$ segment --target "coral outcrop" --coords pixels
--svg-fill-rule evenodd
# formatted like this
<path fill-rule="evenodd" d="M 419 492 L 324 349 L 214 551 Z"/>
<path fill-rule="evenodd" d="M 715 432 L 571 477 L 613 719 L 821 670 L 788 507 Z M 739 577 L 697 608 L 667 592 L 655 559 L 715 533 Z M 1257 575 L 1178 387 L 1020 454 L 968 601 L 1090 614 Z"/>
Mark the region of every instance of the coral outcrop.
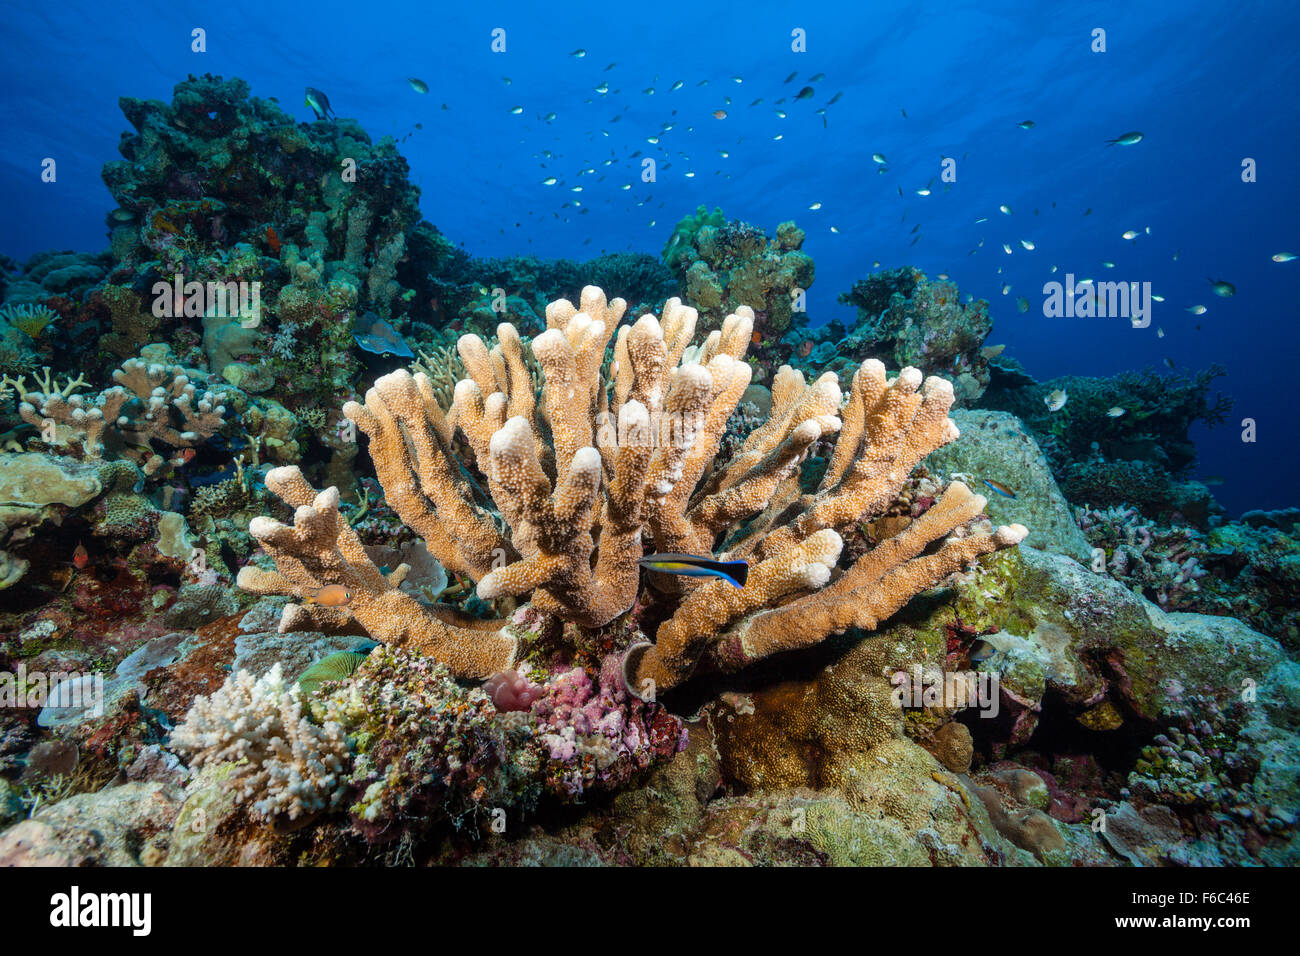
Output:
<path fill-rule="evenodd" d="M 760 227 L 738 220 L 726 221 L 719 209 L 708 215 L 702 205 L 695 214 L 679 222 L 663 253 L 665 261 L 681 280 L 684 297 L 699 309 L 700 330 L 706 332 L 720 328 L 726 316 L 744 304 L 754 311 L 751 358 L 757 380 L 769 379 L 782 357 L 776 345 L 792 326 L 808 324 L 803 295 L 813 282 L 815 270 L 812 258 L 801 249 L 806 235 L 792 222 L 781 222 L 771 240 Z"/>
<path fill-rule="evenodd" d="M 858 321 L 845 341 L 839 345 L 839 352 L 850 356 L 865 354 L 883 356 L 891 367 L 915 366 L 927 374 L 940 375 L 952 381 L 959 404 L 971 404 L 980 397 L 989 383 L 988 362 L 980 348 L 993 327 L 985 300 L 960 302 L 958 286 L 945 279 L 931 280 L 915 268 L 881 271 L 855 283 L 852 289 L 840 295 L 839 302 L 857 307 Z"/>
<path fill-rule="evenodd" d="M 105 457 L 106 432 L 119 455 L 126 450 L 149 475 L 162 466 L 165 460 L 155 452 L 154 442 L 176 449 L 192 448 L 215 434 L 224 424 L 226 394 L 209 390 L 199 391 L 182 367 L 130 359 L 112 374 L 116 384 L 88 400 L 74 390 L 86 383 L 80 377 L 57 387 L 52 383 L 49 368 L 37 381 L 40 391 L 28 391 L 24 377 L 11 381 L 17 395 L 20 418 L 40 431 L 54 424 L 52 439 L 46 444 L 58 448 L 74 444 L 79 453 L 92 458 Z"/>
<path fill-rule="evenodd" d="M 230 763 L 235 767 L 230 782 L 240 799 L 249 801 L 254 811 L 266 817 L 283 813 L 291 819 L 335 805 L 341 799 L 348 752 L 346 738 L 337 721 L 327 719 L 318 724 L 306 717 L 297 684 L 286 684 L 278 664 L 258 680 L 243 670 L 209 698 L 198 697 L 186 720 L 171 736 L 171 745 L 182 752 L 194 754 L 195 765 Z"/>

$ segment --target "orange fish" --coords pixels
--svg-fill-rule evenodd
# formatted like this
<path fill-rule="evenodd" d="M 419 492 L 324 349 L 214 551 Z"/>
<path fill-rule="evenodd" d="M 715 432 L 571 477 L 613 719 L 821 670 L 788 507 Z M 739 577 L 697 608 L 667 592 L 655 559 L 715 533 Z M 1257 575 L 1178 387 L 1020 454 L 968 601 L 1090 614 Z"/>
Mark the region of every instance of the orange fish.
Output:
<path fill-rule="evenodd" d="M 350 601 L 351 595 L 344 585 L 338 584 L 330 584 L 309 593 L 303 597 L 302 603 L 309 605 L 313 604 L 325 607 L 340 607 L 345 605 Z"/>
<path fill-rule="evenodd" d="M 752 335 L 752 344 L 756 346 L 761 345 L 763 340 L 761 331 L 755 330 Z"/>
<path fill-rule="evenodd" d="M 72 560 L 73 565 L 77 570 L 81 570 L 85 568 L 89 562 L 89 555 L 83 544 L 79 542 L 73 553 Z"/>
<path fill-rule="evenodd" d="M 805 358 L 809 356 L 813 349 L 813 342 L 810 340 L 805 340 L 799 345 L 798 352 L 800 356 Z"/>
<path fill-rule="evenodd" d="M 280 254 L 281 242 L 277 234 L 273 228 L 268 226 L 265 233 L 265 239 L 273 254 L 277 256 Z"/>
<path fill-rule="evenodd" d="M 714 111 L 712 115 L 717 119 L 725 119 L 727 116 L 727 111 L 720 109 Z"/>

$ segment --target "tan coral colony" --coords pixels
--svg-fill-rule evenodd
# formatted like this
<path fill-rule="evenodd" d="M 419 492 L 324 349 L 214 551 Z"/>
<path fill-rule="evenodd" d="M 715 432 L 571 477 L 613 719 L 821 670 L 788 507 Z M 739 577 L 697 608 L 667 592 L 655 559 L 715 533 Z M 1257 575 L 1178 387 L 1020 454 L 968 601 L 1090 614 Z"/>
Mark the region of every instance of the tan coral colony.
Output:
<path fill-rule="evenodd" d="M 526 345 L 513 325 L 500 324 L 494 346 L 468 334 L 457 345 L 468 376 L 457 384 L 451 409 L 441 409 L 428 376 L 399 370 L 378 378 L 361 403 L 349 402 L 343 412 L 365 435 L 388 504 L 446 568 L 474 579 L 482 600 L 531 596 L 532 607 L 576 628 L 603 629 L 635 606 L 643 585 L 638 560 L 648 551 L 708 554 L 751 562 L 745 587 L 656 575 L 650 585 L 678 604 L 653 637 L 625 649 L 624 672 L 630 690 L 642 697 L 672 688 L 701 670 L 734 670 L 778 652 L 808 647 L 849 628 L 873 629 L 916 595 L 986 553 L 1020 543 L 1027 531 L 1020 524 L 980 530 L 986 499 L 954 481 L 921 517 L 844 568 L 839 565 L 845 531 L 887 510 L 919 461 L 958 434 L 947 413 L 954 399 L 951 383 L 907 367 L 890 379 L 880 361 L 863 361 L 845 398 L 832 372 L 808 384 L 801 373 L 783 366 L 773 381 L 771 414 L 727 463 L 715 460 L 727 423 L 752 378 L 746 358 L 755 315 L 744 306 L 693 347 L 697 311 L 671 298 L 659 318 L 648 314 L 620 327 L 627 304 L 589 285 L 576 305 L 560 299 L 546 309 L 547 329 Z M 342 609 L 290 603 L 280 624 L 283 631 L 358 624 L 376 640 L 424 652 L 464 678 L 481 678 L 515 665 L 522 632 L 506 620 L 472 620 L 447 608 L 422 603 L 398 588 L 408 568 L 381 574 L 340 512 L 337 489 L 316 492 L 293 466 L 270 471 L 266 486 L 295 509 L 292 527 L 262 516 L 249 529 L 276 562 L 276 572 L 245 566 L 237 579 L 247 591 L 303 598 L 325 584 L 344 584 L 353 597 Z M 811 491 L 800 472 L 811 453 L 830 457 L 823 476 Z M 539 402 L 525 360 L 529 347 L 546 380 Z"/>

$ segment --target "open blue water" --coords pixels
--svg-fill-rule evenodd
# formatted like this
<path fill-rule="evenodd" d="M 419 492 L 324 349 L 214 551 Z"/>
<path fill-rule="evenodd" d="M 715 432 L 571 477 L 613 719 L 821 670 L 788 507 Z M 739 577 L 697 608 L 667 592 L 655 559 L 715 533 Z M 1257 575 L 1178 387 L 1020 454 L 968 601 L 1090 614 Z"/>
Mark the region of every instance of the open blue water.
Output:
<path fill-rule="evenodd" d="M 46 247 L 96 251 L 106 246 L 105 213 L 114 205 L 98 175 L 128 125 L 116 105 L 119 95 L 170 100 L 173 85 L 190 73 L 235 74 L 306 122 L 303 87 L 323 89 L 340 115 L 356 117 L 373 136 L 414 134 L 403 143 L 427 218 L 474 254 L 586 257 L 617 250 L 659 251 L 679 218 L 703 203 L 771 230 L 789 218 L 805 229 L 818 272 L 808 300 L 814 324 L 855 316 L 835 298 L 878 263 L 948 273 L 964 291 L 989 300 L 999 341 L 1040 380 L 1061 374 L 1108 374 L 1127 368 L 1227 366 L 1221 388 L 1238 400 L 1228 425 L 1196 431 L 1204 474 L 1225 477 L 1216 494 L 1230 511 L 1294 504 L 1300 437 L 1295 400 L 1299 262 L 1273 263 L 1273 253 L 1300 252 L 1300 107 L 1300 6 L 1288 3 L 745 3 L 495 4 L 485 13 L 430 3 L 237 3 L 63 3 L 25 10 L 7 8 L 0 40 L 0 252 L 22 259 Z M 1045 319 L 1042 285 L 1065 274 L 1147 283 L 1164 298 L 1146 330 L 1119 319 Z M 657 183 L 641 183 L 638 151 L 659 161 Z M 1132 129 L 1146 134 L 1138 145 L 1106 147 L 1106 141 Z M 1235 298 L 1214 297 L 1207 276 L 1235 283 Z M 938 179 L 943 155 L 958 159 L 950 189 Z M 816 73 L 826 73 L 809 100 L 791 100 Z M 207 53 L 191 52 L 190 30 L 206 29 Z M 45 156 L 58 162 L 57 183 L 39 180 Z M 1258 442 L 1242 443 L 1239 422 L 1257 421 Z M 791 52 L 791 30 L 806 30 L 807 52 Z M 506 30 L 506 52 L 491 52 L 492 29 Z M 1094 28 L 1106 30 L 1106 53 L 1090 50 Z M 1257 182 L 1241 181 L 1244 158 L 1256 160 Z M 408 75 L 428 82 L 427 96 L 410 89 Z M 887 156 L 888 173 L 877 174 L 874 152 Z"/>

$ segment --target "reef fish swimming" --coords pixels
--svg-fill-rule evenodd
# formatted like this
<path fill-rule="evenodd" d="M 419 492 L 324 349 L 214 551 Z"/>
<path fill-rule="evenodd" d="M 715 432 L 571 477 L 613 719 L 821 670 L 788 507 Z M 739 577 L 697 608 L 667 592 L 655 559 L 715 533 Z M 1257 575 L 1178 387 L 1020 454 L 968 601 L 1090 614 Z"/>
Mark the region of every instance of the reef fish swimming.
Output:
<path fill-rule="evenodd" d="M 305 87 L 305 104 L 311 108 L 315 114 L 317 120 L 328 119 L 332 111 L 328 98 L 323 92 L 311 87 Z"/>
<path fill-rule="evenodd" d="M 1143 139 L 1143 134 L 1139 130 L 1125 133 L 1114 139 L 1107 141 L 1107 145 L 1135 145 Z"/>
<path fill-rule="evenodd" d="M 984 478 L 982 482 L 992 490 L 1001 495 L 1010 499 L 1016 499 L 1016 493 L 1010 487 L 1003 483 L 989 478 Z"/>
<path fill-rule="evenodd" d="M 691 577 L 715 577 L 722 578 L 738 588 L 742 588 L 746 581 L 749 567 L 747 560 L 719 561 L 709 556 L 675 553 L 658 553 L 642 557 L 639 562 L 641 566 L 649 570 Z"/>
<path fill-rule="evenodd" d="M 304 605 L 316 605 L 324 607 L 340 607 L 345 605 L 350 601 L 351 595 L 344 585 L 338 584 L 329 584 L 305 595 L 301 600 Z"/>

